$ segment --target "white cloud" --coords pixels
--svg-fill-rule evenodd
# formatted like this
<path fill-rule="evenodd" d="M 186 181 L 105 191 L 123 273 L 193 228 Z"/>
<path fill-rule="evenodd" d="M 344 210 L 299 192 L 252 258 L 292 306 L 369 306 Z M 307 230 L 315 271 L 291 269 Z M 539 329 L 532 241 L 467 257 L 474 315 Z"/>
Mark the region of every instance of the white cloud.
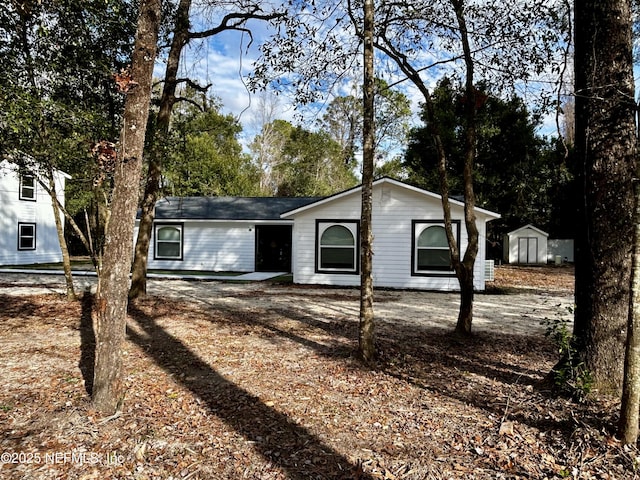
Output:
<path fill-rule="evenodd" d="M 235 31 L 224 32 L 208 39 L 191 42 L 183 51 L 179 76 L 193 79 L 204 85 L 211 85 L 209 92 L 221 100 L 223 113 L 235 115 L 243 126 L 242 142 L 246 146 L 258 132 L 261 126 L 257 124 L 260 114 L 256 109 L 260 108 L 258 100 L 260 93 L 249 92 L 246 83 L 246 76 L 253 71 L 253 66 L 259 54 L 258 45 L 267 31 L 253 26 L 253 43 L 249 46 L 250 40 L 248 34 Z M 279 118 L 293 121 L 293 107 L 289 99 L 282 98 Z"/>

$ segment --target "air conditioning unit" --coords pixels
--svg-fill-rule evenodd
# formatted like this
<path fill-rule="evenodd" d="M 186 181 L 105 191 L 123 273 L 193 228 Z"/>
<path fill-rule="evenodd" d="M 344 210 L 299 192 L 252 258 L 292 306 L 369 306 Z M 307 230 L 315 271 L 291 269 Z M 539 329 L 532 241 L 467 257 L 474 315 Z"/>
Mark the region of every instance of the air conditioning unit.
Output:
<path fill-rule="evenodd" d="M 495 260 L 486 260 L 485 263 L 485 281 L 494 281 Z"/>

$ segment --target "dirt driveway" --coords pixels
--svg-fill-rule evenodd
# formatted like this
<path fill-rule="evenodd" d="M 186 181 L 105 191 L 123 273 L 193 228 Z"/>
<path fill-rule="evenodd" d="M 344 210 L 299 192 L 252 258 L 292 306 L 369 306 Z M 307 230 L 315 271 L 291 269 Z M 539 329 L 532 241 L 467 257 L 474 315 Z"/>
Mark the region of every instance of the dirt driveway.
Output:
<path fill-rule="evenodd" d="M 571 319 L 570 309 L 574 303 L 572 288 L 572 270 L 547 267 L 498 267 L 496 271 L 496 282 L 488 284 L 488 291 L 476 294 L 474 305 L 474 331 L 503 331 L 521 334 L 544 332 L 544 320 Z M 158 279 L 149 279 L 147 292 L 153 296 L 182 299 L 197 303 L 249 311 L 253 309 L 272 311 L 284 310 L 295 311 L 302 316 L 310 315 L 316 318 L 352 317 L 357 319 L 359 314 L 359 290 L 354 288 L 330 288 L 315 286 L 282 285 L 269 282 L 234 283 L 230 282 Z M 400 322 L 454 330 L 459 305 L 458 293 L 387 290 L 378 290 L 375 295 L 374 309 L 377 320 L 390 323 Z M 56 293 L 64 293 L 64 278 L 58 275 L 11 273 L 0 273 L 0 294 L 18 295 Z M 91 276 L 75 276 L 75 284 L 78 292 L 88 289 L 95 290 L 96 278 Z"/>

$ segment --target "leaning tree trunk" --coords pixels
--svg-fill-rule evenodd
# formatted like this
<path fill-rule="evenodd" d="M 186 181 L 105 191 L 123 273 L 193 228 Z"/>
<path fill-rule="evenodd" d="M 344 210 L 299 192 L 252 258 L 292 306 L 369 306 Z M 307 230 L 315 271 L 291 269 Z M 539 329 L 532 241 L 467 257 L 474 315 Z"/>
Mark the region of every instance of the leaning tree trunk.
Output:
<path fill-rule="evenodd" d="M 468 113 L 466 132 L 466 155 L 463 175 L 464 183 L 464 196 L 465 200 L 464 211 L 465 226 L 468 240 L 466 249 L 463 258 L 455 267 L 460 286 L 461 302 L 455 331 L 457 335 L 467 336 L 471 334 L 473 317 L 474 285 L 474 271 L 478 250 L 479 234 L 476 222 L 475 207 L 475 196 L 473 188 L 473 166 L 476 149 L 475 104 L 475 99 L 472 94 L 473 106 L 467 107 L 474 111 Z"/>
<path fill-rule="evenodd" d="M 64 228 L 62 220 L 62 213 L 57 198 L 57 194 L 54 175 L 51 168 L 47 167 L 46 173 L 48 185 L 48 191 L 51 198 L 55 224 L 62 255 L 64 272 L 66 287 L 66 295 L 68 300 L 76 300 L 76 296 L 74 288 L 73 280 L 70 257 L 64 233 Z"/>
<path fill-rule="evenodd" d="M 73 287 L 71 264 L 70 257 L 64 231 L 63 223 L 61 217 L 64 216 L 65 220 L 78 236 L 83 245 L 94 260 L 94 253 L 91 244 L 87 237 L 77 224 L 74 219 L 60 202 L 57 196 L 55 182 L 52 171 L 48 171 L 47 176 L 47 183 L 41 182 L 40 185 L 44 188 L 51 199 L 54 213 L 61 221 L 56 223 L 57 232 L 63 259 L 63 265 L 67 287 L 67 295 L 69 299 L 75 299 L 76 297 Z M 73 295 L 69 297 L 69 287 L 71 284 L 71 291 Z"/>
<path fill-rule="evenodd" d="M 476 110 L 482 103 L 473 85 L 474 63 L 468 37 L 463 0 L 448 0 L 455 11 L 460 32 L 466 70 L 465 92 L 466 96 L 466 130 L 467 140 L 466 144 L 464 180 L 465 184 L 465 225 L 468 236 L 468 244 L 463 260 L 460 259 L 460 249 L 453 231 L 449 200 L 449 191 L 447 169 L 447 153 L 441 138 L 434 103 L 429 90 L 420 75 L 420 71 L 414 68 L 407 60 L 406 53 L 387 44 L 377 43 L 376 47 L 394 60 L 400 69 L 422 94 L 424 98 L 430 133 L 436 148 L 438 159 L 438 169 L 445 227 L 452 265 L 460 282 L 462 300 L 457 331 L 466 335 L 470 334 L 473 311 L 473 271 L 478 249 L 478 231 L 475 222 L 475 197 L 473 193 L 473 167 L 476 145 Z"/>
<path fill-rule="evenodd" d="M 373 61 L 374 51 L 373 42 L 374 20 L 374 7 L 373 0 L 364 0 L 364 65 L 363 138 L 363 164 L 362 187 L 361 226 L 361 294 L 360 309 L 359 342 L 360 353 L 365 361 L 372 361 L 375 356 L 375 336 L 373 302 L 372 249 L 372 192 L 374 161 L 374 67 Z"/>
<path fill-rule="evenodd" d="M 96 409 L 105 414 L 112 414 L 120 409 L 124 398 L 124 387 L 122 349 L 125 338 L 129 282 L 129 275 L 131 267 L 134 223 L 138 202 L 139 186 L 146 127 L 150 104 L 152 76 L 156 53 L 156 46 L 161 16 L 161 0 L 141 0 L 130 78 L 121 78 L 119 85 L 127 94 L 120 143 L 121 151 L 116 162 L 114 178 L 114 188 L 111 205 L 111 218 L 108 224 L 102 270 L 100 275 L 96 306 L 96 345 L 93 390 L 93 403 Z"/>
<path fill-rule="evenodd" d="M 630 237 L 633 227 L 634 194 L 633 189 L 636 169 L 635 146 L 635 113 L 630 0 L 584 0 L 575 2 L 575 102 L 576 134 L 575 153 L 579 194 L 579 227 L 576 237 L 576 306 L 574 322 L 575 347 L 580 355 L 578 361 L 583 362 L 593 379 L 593 387 L 604 393 L 619 393 L 622 385 L 624 349 L 628 313 L 631 260 L 631 246 Z"/>
<path fill-rule="evenodd" d="M 464 54 L 465 70 L 465 100 L 464 104 L 465 136 L 463 176 L 464 188 L 464 217 L 467 236 L 467 244 L 464 255 L 459 265 L 454 264 L 459 280 L 461 292 L 461 302 L 458 319 L 455 331 L 457 335 L 470 335 L 473 317 L 474 279 L 474 268 L 478 250 L 479 233 L 476 222 L 475 209 L 475 195 L 473 185 L 473 174 L 477 145 L 477 108 L 482 105 L 482 97 L 474 85 L 474 64 L 469 40 L 464 8 L 464 0 L 450 0 L 454 8 L 460 32 L 460 36 Z"/>
<path fill-rule="evenodd" d="M 132 270 L 132 279 L 129 297 L 136 298 L 146 295 L 147 279 L 147 263 L 155 213 L 155 206 L 161 190 L 162 168 L 161 160 L 165 154 L 165 146 L 169 132 L 172 112 L 176 99 L 177 78 L 182 50 L 189 40 L 189 15 L 191 0 L 181 0 L 176 11 L 176 19 L 171 47 L 169 53 L 157 122 L 152 141 L 149 156 L 149 165 L 145 188 L 141 205 L 141 214 Z"/>
<path fill-rule="evenodd" d="M 142 198 L 141 207 L 141 212 L 134 252 L 134 257 L 131 272 L 131 284 L 129 292 L 129 298 L 133 299 L 145 296 L 147 289 L 147 279 L 148 257 L 153 225 L 155 217 L 155 205 L 160 192 L 161 170 L 160 161 L 155 156 L 155 152 L 151 151 L 150 157 L 149 169 L 144 193 Z"/>

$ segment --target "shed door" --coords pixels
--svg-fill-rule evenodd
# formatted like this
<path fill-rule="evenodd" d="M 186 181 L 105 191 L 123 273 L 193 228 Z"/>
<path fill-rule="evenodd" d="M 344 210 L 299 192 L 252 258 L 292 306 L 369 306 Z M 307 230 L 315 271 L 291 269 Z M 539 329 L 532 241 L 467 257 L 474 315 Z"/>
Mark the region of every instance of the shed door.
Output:
<path fill-rule="evenodd" d="M 526 264 L 531 263 L 537 263 L 538 238 L 534 237 L 522 237 L 518 239 L 518 263 Z"/>

